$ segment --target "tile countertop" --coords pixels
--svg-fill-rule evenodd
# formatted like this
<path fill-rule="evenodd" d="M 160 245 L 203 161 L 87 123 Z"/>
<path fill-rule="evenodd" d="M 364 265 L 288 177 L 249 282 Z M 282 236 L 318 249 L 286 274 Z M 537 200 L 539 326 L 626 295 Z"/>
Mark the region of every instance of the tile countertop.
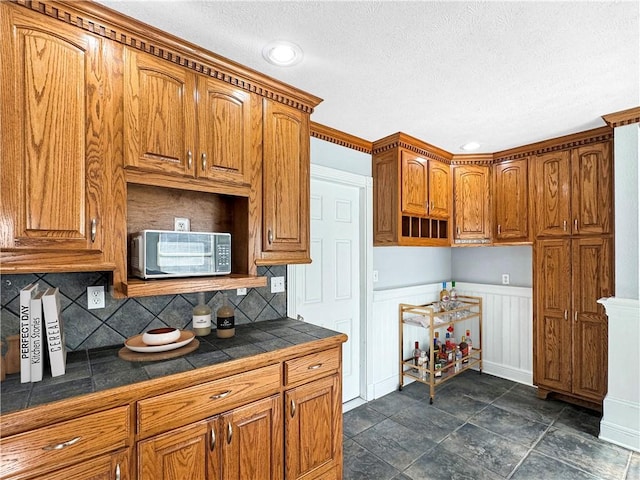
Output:
<path fill-rule="evenodd" d="M 215 328 L 210 335 L 198 338 L 200 346 L 193 352 L 174 359 L 150 362 L 132 362 L 118 358 L 118 352 L 124 345 L 67 353 L 66 375 L 52 378 L 48 364 L 45 364 L 44 379 L 40 382 L 20 384 L 20 373 L 7 375 L 6 380 L 0 384 L 0 415 L 56 401 L 148 380 L 254 355 L 302 344 L 320 339 L 340 335 L 337 332 L 289 318 L 275 319 L 236 326 L 235 337 L 225 339 L 216 338 Z"/>

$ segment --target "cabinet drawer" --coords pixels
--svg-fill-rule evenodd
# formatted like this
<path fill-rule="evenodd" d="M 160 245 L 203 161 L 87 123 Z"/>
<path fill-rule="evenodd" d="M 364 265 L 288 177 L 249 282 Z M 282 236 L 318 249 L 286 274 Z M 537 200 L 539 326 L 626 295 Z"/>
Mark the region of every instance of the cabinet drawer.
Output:
<path fill-rule="evenodd" d="M 285 362 L 284 367 L 284 378 L 285 386 L 287 386 L 301 382 L 315 379 L 337 372 L 340 366 L 340 353 L 339 349 L 333 349 L 312 354 Z"/>
<path fill-rule="evenodd" d="M 139 401 L 137 405 L 138 431 L 141 439 L 161 432 L 207 418 L 214 415 L 258 399 L 264 398 L 278 392 L 281 384 L 279 363 L 210 382 Z"/>
<path fill-rule="evenodd" d="M 12 475 L 20 479 L 23 473 L 42 478 L 41 474 L 73 464 L 96 455 L 122 448 L 128 444 L 129 430 L 129 406 L 125 406 L 89 415 L 73 420 L 15 435 L 1 440 L 1 452 L 0 477 L 4 478 Z"/>

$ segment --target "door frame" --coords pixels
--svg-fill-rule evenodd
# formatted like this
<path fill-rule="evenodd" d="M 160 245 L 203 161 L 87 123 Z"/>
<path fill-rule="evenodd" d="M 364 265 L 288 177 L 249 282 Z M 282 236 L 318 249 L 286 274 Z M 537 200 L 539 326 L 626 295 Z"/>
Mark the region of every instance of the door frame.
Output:
<path fill-rule="evenodd" d="M 360 309 L 360 372 L 359 399 L 351 400 L 349 404 L 355 402 L 354 406 L 367 399 L 367 360 L 368 356 L 366 347 L 370 344 L 367 337 L 367 327 L 371 322 L 373 298 L 373 181 L 372 177 L 352 173 L 311 163 L 310 178 L 340 185 L 359 188 L 359 229 L 360 235 L 359 242 L 360 252 L 359 287 Z M 287 265 L 287 292 L 296 285 L 298 265 Z M 298 313 L 296 307 L 295 294 L 287 295 L 287 313 L 289 317 L 296 318 Z"/>

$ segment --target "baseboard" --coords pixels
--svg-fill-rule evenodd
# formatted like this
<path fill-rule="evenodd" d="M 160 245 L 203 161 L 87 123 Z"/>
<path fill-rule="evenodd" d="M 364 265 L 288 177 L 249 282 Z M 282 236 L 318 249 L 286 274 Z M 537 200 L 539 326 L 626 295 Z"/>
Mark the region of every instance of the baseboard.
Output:
<path fill-rule="evenodd" d="M 603 419 L 600 424 L 600 431 L 599 438 L 609 442 L 635 451 L 640 452 L 640 404 L 631 402 L 606 396 L 603 403 L 603 408 L 604 412 Z M 629 426 L 635 426 L 636 428 L 629 428 Z"/>
<path fill-rule="evenodd" d="M 483 366 L 482 371 L 485 373 L 526 385 L 533 386 L 533 373 L 530 371 L 523 370 L 507 366 L 483 360 L 482 364 Z"/>

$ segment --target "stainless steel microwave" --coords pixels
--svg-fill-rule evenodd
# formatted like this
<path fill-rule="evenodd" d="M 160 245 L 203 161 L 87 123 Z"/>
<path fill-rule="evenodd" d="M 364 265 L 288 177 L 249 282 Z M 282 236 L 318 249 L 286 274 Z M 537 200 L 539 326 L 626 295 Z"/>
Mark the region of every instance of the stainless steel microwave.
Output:
<path fill-rule="evenodd" d="M 131 235 L 130 246 L 130 264 L 133 275 L 145 279 L 200 276 L 224 275 L 231 273 L 231 235 L 227 233 L 197 232 L 184 232 L 153 230 L 144 230 Z"/>

